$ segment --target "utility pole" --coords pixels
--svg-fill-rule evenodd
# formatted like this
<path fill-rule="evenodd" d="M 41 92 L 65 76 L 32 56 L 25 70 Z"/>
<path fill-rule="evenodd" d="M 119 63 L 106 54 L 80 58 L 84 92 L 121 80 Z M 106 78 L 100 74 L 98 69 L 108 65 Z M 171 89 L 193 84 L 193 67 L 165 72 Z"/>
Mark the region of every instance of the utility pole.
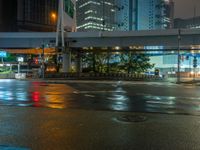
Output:
<path fill-rule="evenodd" d="M 59 0 L 58 17 L 57 27 L 56 38 L 56 45 L 58 52 L 61 52 L 62 54 L 62 72 L 68 72 L 70 71 L 71 61 L 71 54 L 69 50 L 69 44 L 65 45 L 65 40 L 64 33 L 67 33 L 64 30 L 64 7 L 65 5 L 64 0 Z"/>
<path fill-rule="evenodd" d="M 44 52 L 45 48 L 45 44 L 43 42 L 42 47 L 42 77 L 44 80 L 45 76 L 45 64 L 44 66 L 45 61 Z"/>
<path fill-rule="evenodd" d="M 178 29 L 178 64 L 177 69 L 178 67 L 177 72 L 177 84 L 180 84 L 180 49 L 181 35 L 181 31 L 182 30 Z"/>

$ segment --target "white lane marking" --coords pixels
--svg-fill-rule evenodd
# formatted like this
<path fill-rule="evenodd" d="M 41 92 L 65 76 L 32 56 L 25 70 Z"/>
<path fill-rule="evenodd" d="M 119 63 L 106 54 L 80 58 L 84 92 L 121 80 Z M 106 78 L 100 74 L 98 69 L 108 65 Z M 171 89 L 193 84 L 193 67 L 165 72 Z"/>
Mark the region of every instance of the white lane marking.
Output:
<path fill-rule="evenodd" d="M 94 97 L 92 98 L 96 97 L 93 95 L 85 94 L 86 97 Z"/>
<path fill-rule="evenodd" d="M 195 101 L 200 102 L 200 97 L 196 96 L 198 97 L 192 97 L 184 96 L 186 97 L 182 96 L 168 96 L 156 95 L 146 94 L 140 93 L 136 95 L 144 96 L 147 100 L 148 99 L 159 101 L 163 101 L 165 100 L 172 101 L 176 101 L 180 100 L 183 101 L 187 100 L 188 102 Z"/>
<path fill-rule="evenodd" d="M 73 91 L 74 94 L 79 94 L 79 91 Z"/>
<path fill-rule="evenodd" d="M 76 94 L 81 94 L 94 93 L 128 93 L 126 91 L 122 90 L 118 90 L 114 91 L 82 91 L 72 92 Z"/>

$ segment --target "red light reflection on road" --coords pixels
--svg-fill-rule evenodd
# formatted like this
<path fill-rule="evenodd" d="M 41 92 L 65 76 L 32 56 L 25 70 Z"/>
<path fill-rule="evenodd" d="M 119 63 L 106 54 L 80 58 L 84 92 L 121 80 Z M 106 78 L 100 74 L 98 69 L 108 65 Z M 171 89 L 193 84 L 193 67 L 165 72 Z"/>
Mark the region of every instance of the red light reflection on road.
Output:
<path fill-rule="evenodd" d="M 37 91 L 33 92 L 32 91 L 31 97 L 33 102 L 34 102 L 33 106 L 36 107 L 40 107 L 40 102 L 39 104 L 40 98 L 40 93 Z"/>
<path fill-rule="evenodd" d="M 39 102 L 40 98 L 40 93 L 38 92 L 32 92 L 32 100 L 35 102 Z"/>

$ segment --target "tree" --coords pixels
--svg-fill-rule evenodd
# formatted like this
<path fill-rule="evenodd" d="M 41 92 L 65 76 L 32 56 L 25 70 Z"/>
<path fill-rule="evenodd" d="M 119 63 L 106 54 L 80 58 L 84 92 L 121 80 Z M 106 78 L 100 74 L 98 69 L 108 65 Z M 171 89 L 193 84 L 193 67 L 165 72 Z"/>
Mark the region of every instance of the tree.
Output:
<path fill-rule="evenodd" d="M 7 62 L 15 62 L 17 58 L 16 59 L 16 55 L 8 53 L 6 58 L 3 59 Z"/>
<path fill-rule="evenodd" d="M 152 68 L 154 65 L 149 62 L 150 60 L 148 56 L 144 54 L 137 53 L 131 52 L 120 53 L 116 55 L 117 54 L 109 54 L 106 52 L 98 52 L 94 53 L 86 53 L 82 56 L 83 68 L 84 66 L 83 71 L 85 72 L 89 72 L 91 71 L 101 73 L 106 73 L 108 70 L 113 73 L 119 73 L 119 72 L 123 73 L 127 72 L 128 73 L 141 73 L 147 71 L 147 70 Z"/>
<path fill-rule="evenodd" d="M 83 71 L 91 71 L 101 73 L 105 73 L 107 70 L 107 63 L 108 57 L 107 53 L 95 52 L 97 53 L 86 53 L 86 54 L 82 56 L 82 60 L 84 68 Z"/>
<path fill-rule="evenodd" d="M 91 53 L 83 53 L 81 56 L 82 62 L 83 72 L 89 72 L 94 71 L 93 68 L 93 54 Z"/>
<path fill-rule="evenodd" d="M 107 66 L 108 68 L 107 64 L 108 58 L 108 54 L 106 53 L 96 53 L 95 58 L 96 64 L 95 68 L 96 72 L 103 73 L 105 73 L 107 70 Z"/>
<path fill-rule="evenodd" d="M 126 53 L 121 54 L 121 58 L 120 69 L 124 70 L 128 73 L 141 73 L 147 71 L 149 69 L 153 68 L 154 64 L 152 64 L 149 62 L 150 60 L 148 56 L 144 54 L 132 52 L 131 51 Z"/>

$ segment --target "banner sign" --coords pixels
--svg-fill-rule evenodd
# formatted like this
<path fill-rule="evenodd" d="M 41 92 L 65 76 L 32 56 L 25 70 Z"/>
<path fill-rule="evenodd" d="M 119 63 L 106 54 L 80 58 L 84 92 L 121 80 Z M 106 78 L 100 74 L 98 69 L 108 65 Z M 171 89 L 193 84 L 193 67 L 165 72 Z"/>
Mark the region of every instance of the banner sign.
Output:
<path fill-rule="evenodd" d="M 64 6 L 65 4 L 65 11 L 72 19 L 74 17 L 74 13 L 75 9 L 74 11 L 74 5 L 71 0 L 67 0 L 63 1 L 65 2 Z"/>
<path fill-rule="evenodd" d="M 5 51 L 0 51 L 0 57 L 3 58 L 7 57 L 7 52 Z"/>

